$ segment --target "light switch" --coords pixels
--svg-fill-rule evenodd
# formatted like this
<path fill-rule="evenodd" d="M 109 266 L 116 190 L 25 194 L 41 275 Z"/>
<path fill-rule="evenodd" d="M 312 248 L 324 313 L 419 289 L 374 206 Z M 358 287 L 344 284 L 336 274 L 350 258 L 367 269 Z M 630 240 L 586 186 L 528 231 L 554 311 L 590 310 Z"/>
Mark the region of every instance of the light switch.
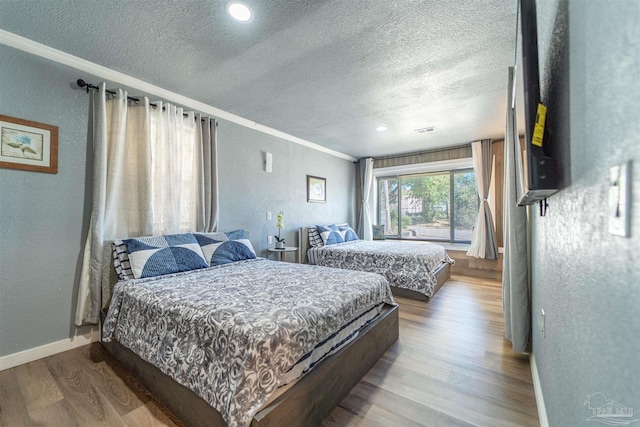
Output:
<path fill-rule="evenodd" d="M 630 172 L 631 162 L 611 167 L 610 172 L 608 213 L 609 219 L 609 232 L 612 234 L 625 237 L 629 236 L 630 201 L 631 187 Z"/>
<path fill-rule="evenodd" d="M 267 211 L 266 214 L 266 218 L 267 220 L 271 220 L 272 218 L 272 213 L 269 211 Z"/>
<path fill-rule="evenodd" d="M 272 170 L 273 162 L 273 158 L 272 153 L 267 152 L 265 158 L 265 170 L 267 173 L 271 173 L 273 169 Z"/>
<path fill-rule="evenodd" d="M 273 244 L 273 236 L 269 235 L 267 237 L 267 244 Z"/>

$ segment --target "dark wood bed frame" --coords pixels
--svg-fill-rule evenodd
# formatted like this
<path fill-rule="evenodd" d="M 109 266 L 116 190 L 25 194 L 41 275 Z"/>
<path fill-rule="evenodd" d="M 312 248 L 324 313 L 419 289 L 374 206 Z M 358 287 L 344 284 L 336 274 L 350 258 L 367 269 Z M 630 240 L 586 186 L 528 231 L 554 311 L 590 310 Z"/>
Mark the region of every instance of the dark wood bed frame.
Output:
<path fill-rule="evenodd" d="M 381 314 L 361 331 L 357 339 L 353 341 L 336 353 L 325 359 L 257 413 L 251 423 L 251 427 L 263 427 L 298 426 L 303 427 L 319 425 L 373 366 L 393 343 L 398 340 L 399 330 L 398 307 L 386 305 Z M 227 425 L 220 413 L 199 396 L 132 352 L 117 341 L 101 342 L 105 348 L 128 369 L 169 409 L 188 426 L 206 426 L 223 427 Z M 112 290 L 118 279 L 113 267 L 111 245 L 108 240 L 104 245 L 102 279 L 102 324 L 111 300 Z"/>
<path fill-rule="evenodd" d="M 308 236 L 308 227 L 301 227 L 298 231 L 299 262 L 308 262 L 307 257 L 307 252 L 310 246 Z M 451 264 L 443 262 L 434 272 L 436 279 L 436 284 L 433 291 L 433 297 L 448 279 L 449 280 L 451 272 Z M 413 290 L 391 286 L 390 287 L 394 296 L 405 297 L 425 301 L 429 301 L 429 297 L 419 292 Z"/>
<path fill-rule="evenodd" d="M 319 425 L 372 367 L 393 343 L 397 340 L 399 333 L 398 306 L 385 306 L 381 315 L 362 330 L 359 337 L 335 354 L 327 358 L 256 414 L 250 425 L 256 427 L 298 426 L 303 427 Z M 206 426 L 223 427 L 227 425 L 218 411 L 189 389 L 183 386 L 117 342 L 102 342 L 105 348 L 128 369 L 168 408 L 188 426 Z"/>

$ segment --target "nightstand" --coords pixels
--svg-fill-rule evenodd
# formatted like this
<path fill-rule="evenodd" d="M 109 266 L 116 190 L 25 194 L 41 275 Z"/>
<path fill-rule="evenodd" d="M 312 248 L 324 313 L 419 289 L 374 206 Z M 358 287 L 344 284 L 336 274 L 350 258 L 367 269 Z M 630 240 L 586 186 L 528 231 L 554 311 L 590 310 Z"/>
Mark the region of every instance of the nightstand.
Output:
<path fill-rule="evenodd" d="M 279 253 L 279 260 L 282 261 L 286 261 L 286 253 L 291 252 L 295 254 L 294 262 L 299 263 L 300 261 L 299 247 L 286 247 L 282 249 L 272 248 L 267 248 L 268 254 L 273 253 Z"/>

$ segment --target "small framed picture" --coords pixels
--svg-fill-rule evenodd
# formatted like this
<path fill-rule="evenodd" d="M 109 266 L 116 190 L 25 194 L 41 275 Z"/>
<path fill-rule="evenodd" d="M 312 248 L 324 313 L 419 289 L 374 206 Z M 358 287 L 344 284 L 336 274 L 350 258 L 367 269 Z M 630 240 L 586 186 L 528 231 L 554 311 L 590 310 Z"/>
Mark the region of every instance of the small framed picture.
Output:
<path fill-rule="evenodd" d="M 326 203 L 326 179 L 314 176 L 307 175 L 307 201 L 309 202 Z"/>
<path fill-rule="evenodd" d="M 0 167 L 5 168 L 49 173 L 56 174 L 58 166 L 58 127 L 12 117 L 0 115 Z"/>

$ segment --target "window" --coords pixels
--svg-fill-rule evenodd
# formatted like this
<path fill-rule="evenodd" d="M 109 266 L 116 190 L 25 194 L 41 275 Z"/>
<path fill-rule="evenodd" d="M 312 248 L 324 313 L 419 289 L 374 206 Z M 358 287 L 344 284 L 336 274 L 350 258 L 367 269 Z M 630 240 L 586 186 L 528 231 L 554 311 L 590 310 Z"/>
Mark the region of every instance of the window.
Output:
<path fill-rule="evenodd" d="M 152 201 L 150 208 L 153 225 L 153 235 L 193 231 L 201 217 L 199 213 L 203 203 L 201 199 L 204 193 L 202 181 L 202 150 L 199 146 L 201 135 L 199 129 L 199 121 L 196 121 L 193 113 L 183 116 L 182 109 L 165 105 L 164 109 L 149 109 L 149 131 L 151 157 L 150 174 Z"/>
<path fill-rule="evenodd" d="M 472 168 L 442 172 L 402 175 L 377 178 L 377 202 L 378 224 L 385 225 L 385 235 L 393 238 L 423 240 L 432 240 L 456 242 L 469 242 L 479 206 L 479 200 L 476 187 L 475 174 Z"/>

